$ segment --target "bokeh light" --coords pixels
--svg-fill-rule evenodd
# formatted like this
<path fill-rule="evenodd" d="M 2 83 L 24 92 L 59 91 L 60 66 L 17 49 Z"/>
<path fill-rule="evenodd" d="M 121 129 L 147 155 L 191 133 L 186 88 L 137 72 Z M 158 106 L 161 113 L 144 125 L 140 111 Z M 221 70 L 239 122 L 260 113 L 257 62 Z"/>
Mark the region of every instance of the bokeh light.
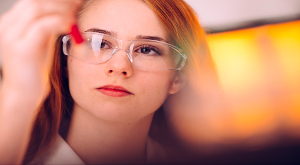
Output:
<path fill-rule="evenodd" d="M 292 136 L 300 136 L 300 20 L 291 22 L 261 26 L 252 28 L 213 34 L 208 35 L 209 44 L 219 72 L 221 83 L 230 104 L 230 111 L 234 119 L 234 129 L 237 137 L 245 138 L 253 135 L 269 133 L 280 130 L 286 131 Z"/>

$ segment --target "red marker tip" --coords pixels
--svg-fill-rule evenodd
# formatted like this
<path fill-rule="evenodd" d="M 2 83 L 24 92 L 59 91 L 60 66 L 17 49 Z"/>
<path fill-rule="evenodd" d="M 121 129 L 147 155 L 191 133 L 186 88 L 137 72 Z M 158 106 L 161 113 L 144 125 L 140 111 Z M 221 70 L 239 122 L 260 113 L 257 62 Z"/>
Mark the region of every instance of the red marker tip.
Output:
<path fill-rule="evenodd" d="M 79 44 L 83 43 L 84 41 L 83 37 L 82 37 L 80 32 L 79 31 L 77 24 L 74 24 L 71 29 L 71 33 L 70 33 L 73 37 L 76 43 Z"/>

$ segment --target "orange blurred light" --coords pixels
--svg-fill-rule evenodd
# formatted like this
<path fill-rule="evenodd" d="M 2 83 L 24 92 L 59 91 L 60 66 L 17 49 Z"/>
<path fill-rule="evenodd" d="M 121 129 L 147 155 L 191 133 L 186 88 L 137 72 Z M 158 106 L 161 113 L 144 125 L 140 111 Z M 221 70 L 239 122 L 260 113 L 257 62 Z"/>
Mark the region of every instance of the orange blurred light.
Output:
<path fill-rule="evenodd" d="M 208 35 L 208 40 L 219 72 L 221 83 L 230 103 L 230 111 L 234 117 L 234 129 L 237 137 L 243 138 L 262 133 L 268 133 L 283 128 L 290 130 L 290 134 L 296 135 L 300 135 L 300 40 L 300 21 L 263 26 L 254 28 Z"/>

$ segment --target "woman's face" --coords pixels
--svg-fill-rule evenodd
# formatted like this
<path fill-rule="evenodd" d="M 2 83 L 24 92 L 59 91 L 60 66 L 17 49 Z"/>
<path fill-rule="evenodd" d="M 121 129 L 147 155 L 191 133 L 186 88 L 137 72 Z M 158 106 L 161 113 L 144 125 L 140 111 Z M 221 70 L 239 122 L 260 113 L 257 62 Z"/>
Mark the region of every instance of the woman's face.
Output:
<path fill-rule="evenodd" d="M 68 57 L 68 72 L 70 92 L 75 103 L 74 108 L 91 114 L 99 119 L 111 121 L 137 121 L 154 113 L 163 103 L 169 94 L 175 93 L 180 89 L 176 82 L 177 77 L 175 71 L 143 71 L 133 66 L 124 50 L 119 50 L 110 60 L 104 63 L 95 65 L 76 59 L 72 57 Z M 170 40 L 168 33 L 159 19 L 146 3 L 140 0 L 103 0 L 94 2 L 80 18 L 79 23 L 81 31 L 87 31 L 91 29 L 99 29 L 112 32 L 113 37 L 123 40 L 135 40 L 137 36 L 152 36 L 159 37 L 169 42 Z M 120 87 L 127 90 L 128 92 L 120 91 Z M 125 44 L 122 49 L 128 49 Z"/>

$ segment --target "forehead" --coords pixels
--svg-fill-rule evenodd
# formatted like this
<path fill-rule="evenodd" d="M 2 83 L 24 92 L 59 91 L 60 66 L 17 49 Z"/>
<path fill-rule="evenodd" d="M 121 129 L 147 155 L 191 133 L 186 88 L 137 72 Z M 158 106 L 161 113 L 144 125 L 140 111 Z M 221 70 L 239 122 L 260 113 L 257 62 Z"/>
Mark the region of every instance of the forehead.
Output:
<path fill-rule="evenodd" d="M 81 30 L 85 31 L 91 28 L 97 28 L 109 31 L 116 32 L 117 38 L 122 39 L 130 40 L 135 38 L 140 35 L 152 36 L 156 36 L 164 39 L 167 41 L 171 41 L 167 31 L 164 26 L 160 20 L 153 11 L 146 3 L 141 0 L 97 0 L 92 4 L 87 9 L 81 16 L 79 23 Z"/>

